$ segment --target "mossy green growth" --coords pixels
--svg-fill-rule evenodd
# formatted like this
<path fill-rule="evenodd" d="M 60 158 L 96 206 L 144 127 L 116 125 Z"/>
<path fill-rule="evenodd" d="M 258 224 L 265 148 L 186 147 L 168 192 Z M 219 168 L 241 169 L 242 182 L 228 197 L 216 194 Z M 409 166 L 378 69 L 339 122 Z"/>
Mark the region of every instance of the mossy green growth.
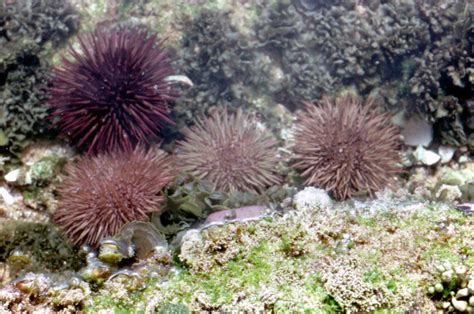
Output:
<path fill-rule="evenodd" d="M 20 187 L 23 197 L 23 201 L 26 206 L 36 209 L 43 208 L 51 209 L 50 208 L 54 202 L 54 190 L 56 185 L 61 180 L 59 175 L 67 161 L 67 157 L 54 154 L 43 157 L 29 166 L 26 165 L 20 166 L 18 178 L 13 184 Z"/>
<path fill-rule="evenodd" d="M 31 166 L 27 172 L 25 180 L 27 184 L 32 184 L 40 186 L 56 182 L 58 179 L 58 174 L 66 163 L 68 159 L 63 156 L 55 155 L 51 155 L 42 158 L 33 164 Z"/>
<path fill-rule="evenodd" d="M 239 254 L 236 258 L 225 264 L 208 272 L 191 273 L 188 269 L 179 267 L 178 271 L 173 274 L 165 286 L 153 281 L 147 281 L 147 287 L 140 292 L 141 296 L 134 295 L 126 300 L 117 300 L 109 296 L 101 296 L 94 298 L 93 305 L 86 310 L 92 312 L 102 309 L 128 310 L 134 313 L 132 309 L 139 307 L 144 304 L 153 295 L 161 295 L 164 304 L 158 307 L 157 312 L 163 310 L 163 305 L 168 310 L 172 303 L 176 313 L 185 313 L 186 306 L 192 303 L 197 295 L 202 295 L 206 306 L 209 310 L 221 308 L 221 306 L 231 304 L 236 295 L 244 291 L 255 291 L 269 287 L 274 287 L 281 293 L 295 294 L 294 289 L 302 289 L 304 294 L 316 296 L 321 303 L 328 297 L 323 288 L 320 280 L 308 280 L 303 287 L 295 287 L 289 286 L 285 283 L 276 283 L 270 274 L 275 273 L 293 273 L 302 268 L 306 261 L 296 262 L 283 258 L 276 261 L 268 259 L 276 249 L 272 243 L 263 241 L 251 249 L 250 252 Z M 294 300 L 289 303 L 284 300 L 274 305 L 275 309 L 288 311 L 295 302 Z M 327 313 L 332 313 L 335 305 L 327 302 Z M 137 302 L 137 298 L 142 300 Z"/>
<path fill-rule="evenodd" d="M 231 224 L 201 231 L 200 237 L 188 241 L 199 241 L 189 250 L 182 250 L 174 262 L 175 271 L 171 271 L 166 283 L 156 279 L 146 281 L 145 287 L 131 298 L 121 299 L 110 293 L 104 292 L 95 295 L 88 309 L 92 312 L 117 306 L 126 309 L 149 309 L 151 297 L 160 302 L 181 305 L 191 312 L 241 310 L 310 313 L 339 313 L 357 309 L 362 312 L 401 313 L 414 307 L 421 312 L 426 312 L 431 301 L 426 295 L 426 274 L 433 272 L 433 261 L 457 263 L 474 260 L 470 246 L 473 242 L 472 231 L 473 217 L 448 209 L 437 203 L 426 204 L 415 208 L 410 207 L 410 212 L 390 206 L 386 209 L 370 214 L 362 212 L 351 216 L 346 213 L 330 212 L 293 212 L 289 215 L 250 223 Z M 200 263 L 184 265 L 178 260 L 184 256 L 190 256 Z M 294 247 L 304 249 L 302 254 L 294 254 Z M 339 250 L 349 239 L 352 245 Z"/>
<path fill-rule="evenodd" d="M 85 310 L 86 313 L 96 313 L 100 309 L 104 310 L 108 310 L 115 314 L 127 314 L 131 313 L 138 314 L 145 314 L 144 310 L 136 309 L 135 304 L 140 300 L 142 296 L 142 292 L 134 292 L 128 294 L 128 299 L 119 299 L 112 297 L 108 296 L 104 296 L 98 297 L 94 300 L 94 306 L 87 306 Z"/>
<path fill-rule="evenodd" d="M 9 220 L 2 222 L 0 229 L 0 261 L 16 262 L 20 256 L 22 261 L 29 259 L 28 265 L 22 270 L 27 271 L 38 271 L 43 272 L 47 271 L 76 270 L 83 266 L 84 261 L 77 255 L 77 252 L 58 231 L 56 227 L 50 224 L 24 222 L 18 221 Z M 15 253 L 20 251 L 21 254 Z"/>
<path fill-rule="evenodd" d="M 225 304 L 231 302 L 233 295 L 242 287 L 249 287 L 258 288 L 260 285 L 267 284 L 266 280 L 271 270 L 271 265 L 266 261 L 265 256 L 270 253 L 269 247 L 268 243 L 264 242 L 252 249 L 250 253 L 247 257 L 239 256 L 222 267 L 210 273 L 200 273 L 192 274 L 186 271 L 179 274 L 177 278 L 181 282 L 190 284 L 191 290 L 181 295 L 182 301 L 190 302 L 191 298 L 195 291 L 202 290 L 209 296 L 211 304 Z M 230 282 L 234 283 L 231 288 Z"/>
<path fill-rule="evenodd" d="M 155 312 L 157 314 L 186 314 L 190 313 L 190 312 L 185 305 L 181 304 L 167 303 L 162 303 Z"/>

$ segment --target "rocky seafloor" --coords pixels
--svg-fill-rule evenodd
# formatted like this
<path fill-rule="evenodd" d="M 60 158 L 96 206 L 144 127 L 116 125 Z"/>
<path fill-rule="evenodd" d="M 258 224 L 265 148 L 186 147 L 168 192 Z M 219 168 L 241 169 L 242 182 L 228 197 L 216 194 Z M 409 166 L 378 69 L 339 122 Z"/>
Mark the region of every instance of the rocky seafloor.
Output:
<path fill-rule="evenodd" d="M 459 204 L 464 195 L 458 187 L 473 184 L 474 165 L 467 161 L 455 171 L 446 165 L 436 176 L 421 168 L 407 188 L 380 192 L 375 199 L 334 202 L 323 190 L 307 187 L 291 198 L 285 200 L 279 210 L 261 208 L 252 215 L 238 219 L 239 213 L 187 229 L 169 243 L 146 223 L 130 226 L 138 236 L 131 240 L 126 231 L 114 241 L 105 241 L 98 251 L 83 249 L 79 252 L 68 245 L 52 224 L 38 221 L 30 212 L 42 211 L 31 207 L 24 196 L 12 194 L 13 202 L 2 206 L 2 253 L 10 252 L 1 265 L 3 286 L 0 290 L 1 310 L 5 312 L 73 312 L 77 311 L 111 313 L 183 313 L 199 311 L 234 312 L 398 312 L 471 311 L 473 296 L 473 209 L 469 203 Z M 120 245 L 131 245 L 126 241 L 132 241 L 135 252 L 130 256 L 127 249 L 121 250 Z M 27 173 L 39 166 L 44 176 L 49 168 L 33 163 Z M 440 188 L 453 191 L 440 198 Z M 33 204 L 49 203 L 40 197 Z"/>
<path fill-rule="evenodd" d="M 40 0 L 30 7 L 20 0 L 4 1 L 0 7 L 0 106 L 0 313 L 189 313 L 193 312 L 324 313 L 474 313 L 474 176 L 472 119 L 474 70 L 472 52 L 474 11 L 467 1 L 444 0 L 421 2 L 407 0 L 375 1 L 259 1 L 76 0 L 68 2 Z M 71 142 L 58 140 L 45 119 L 46 80 L 51 67 L 62 62 L 60 57 L 70 44 L 77 47 L 77 34 L 91 31 L 98 25 L 141 25 L 167 39 L 166 46 L 176 53 L 172 66 L 193 85 L 184 87 L 170 114 L 175 123 L 165 128 L 161 148 L 173 154 L 186 126 L 191 125 L 196 116 L 210 112 L 213 107 L 240 108 L 254 113 L 277 140 L 280 162 L 274 165 L 283 180 L 262 193 L 219 193 L 200 181 L 182 174 L 172 184 L 165 193 L 166 220 L 152 214 L 150 221 L 127 223 L 116 236 L 103 239 L 97 247 L 73 245 L 52 217 L 59 207 L 59 189 L 64 181 L 65 167 L 80 158 L 81 151 Z M 295 112 L 302 109 L 303 100 L 318 100 L 324 95 L 334 95 L 349 90 L 363 97 L 373 97 L 393 114 L 393 122 L 402 128 L 401 170 L 389 186 L 368 196 L 364 191 L 344 200 L 336 200 L 331 193 L 305 183 L 291 167 Z"/>

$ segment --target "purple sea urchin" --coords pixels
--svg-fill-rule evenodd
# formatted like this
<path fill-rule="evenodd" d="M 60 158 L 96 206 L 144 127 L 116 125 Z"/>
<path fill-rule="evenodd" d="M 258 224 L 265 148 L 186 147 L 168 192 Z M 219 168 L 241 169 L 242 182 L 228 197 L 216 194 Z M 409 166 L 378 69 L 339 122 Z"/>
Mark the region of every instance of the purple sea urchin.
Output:
<path fill-rule="evenodd" d="M 215 109 L 211 115 L 197 120 L 195 125 L 184 130 L 185 140 L 178 143 L 178 162 L 181 169 L 200 179 L 205 179 L 212 183 L 217 190 L 227 192 L 237 191 L 262 192 L 268 186 L 280 183 L 280 178 L 275 172 L 275 167 L 278 162 L 276 147 L 276 142 L 270 134 L 258 128 L 256 122 L 249 114 L 243 113 L 240 109 L 234 114 L 229 114 L 227 109 Z"/>
<path fill-rule="evenodd" d="M 49 106 L 53 109 L 52 115 L 54 124 L 63 135 L 67 135 L 76 146 L 87 149 L 87 153 L 95 153 L 120 149 L 131 149 L 138 144 L 143 145 L 155 138 L 164 124 L 171 121 L 168 116 L 168 103 L 176 99 L 176 94 L 165 79 L 173 73 L 167 53 L 154 35 L 148 36 L 146 30 L 137 28 L 129 29 L 125 28 L 117 31 L 98 29 L 92 33 L 79 36 L 80 49 L 70 48 L 70 59 L 63 58 L 62 66 L 54 69 L 51 82 Z"/>
<path fill-rule="evenodd" d="M 346 199 L 356 192 L 366 190 L 371 194 L 387 185 L 393 177 L 399 170 L 396 165 L 399 160 L 399 149 L 401 145 L 398 128 L 390 123 L 390 115 L 376 112 L 376 107 L 371 100 L 364 104 L 353 95 L 349 94 L 333 101 L 329 98 L 325 98 L 317 105 L 306 103 L 306 110 L 297 115 L 298 122 L 295 127 L 294 167 L 306 178 L 306 184 L 323 188 L 333 193 L 334 197 L 338 199 Z"/>
<path fill-rule="evenodd" d="M 95 157 L 83 157 L 78 163 L 69 165 L 67 169 L 67 173 L 59 190 L 59 208 L 54 215 L 54 220 L 68 236 L 74 244 L 88 244 L 96 246 L 103 237 L 115 235 L 125 223 L 136 220 L 146 220 L 149 213 L 161 211 L 160 204 L 163 198 L 158 194 L 173 178 L 170 158 L 163 152 L 149 152 L 139 149 L 131 152 L 117 152 L 99 155 Z"/>

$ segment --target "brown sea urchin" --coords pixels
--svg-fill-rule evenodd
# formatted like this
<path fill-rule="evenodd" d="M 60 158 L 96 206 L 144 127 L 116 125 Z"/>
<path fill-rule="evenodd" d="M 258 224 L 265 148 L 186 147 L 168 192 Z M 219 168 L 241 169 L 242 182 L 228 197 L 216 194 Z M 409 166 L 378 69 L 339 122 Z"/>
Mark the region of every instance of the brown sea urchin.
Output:
<path fill-rule="evenodd" d="M 318 105 L 307 103 L 304 111 L 297 114 L 297 122 L 295 127 L 294 166 L 306 179 L 306 184 L 323 188 L 331 192 L 336 199 L 345 199 L 351 197 L 355 192 L 366 191 L 371 194 L 387 185 L 393 177 L 399 170 L 396 165 L 399 160 L 400 137 L 398 128 L 390 123 L 390 115 L 383 113 L 378 113 L 377 108 L 372 100 L 364 104 L 355 96 L 351 94 L 347 94 L 336 100 L 324 98 Z"/>
<path fill-rule="evenodd" d="M 195 125 L 183 131 L 186 139 L 178 144 L 178 163 L 181 169 L 200 179 L 204 179 L 212 183 L 217 190 L 227 192 L 239 191 L 258 192 L 263 192 L 265 188 L 280 182 L 280 178 L 275 171 L 278 160 L 276 148 L 276 142 L 271 135 L 258 127 L 256 121 L 248 114 L 239 109 L 235 114 L 228 113 L 227 109 L 215 109 L 209 117 L 198 119 Z"/>
<path fill-rule="evenodd" d="M 163 152 L 138 150 L 128 152 L 117 152 L 99 155 L 95 157 L 84 157 L 74 164 L 68 165 L 67 173 L 59 190 L 59 207 L 54 216 L 54 220 L 68 236 L 74 244 L 88 244 L 96 246 L 102 237 L 115 235 L 125 223 L 136 220 L 146 220 L 148 213 L 161 211 L 160 205 L 162 198 L 159 193 L 173 178 L 170 158 Z"/>
<path fill-rule="evenodd" d="M 144 145 L 157 136 L 162 126 L 166 123 L 171 122 L 168 116 L 168 104 L 177 97 L 166 78 L 173 73 L 167 53 L 154 35 L 149 36 L 145 30 L 138 28 L 114 30 L 99 28 L 95 32 L 78 36 L 80 49 L 70 48 L 70 58 L 63 58 L 62 66 L 55 68 L 52 74 L 49 105 L 53 109 L 52 116 L 54 125 L 64 135 L 70 138 L 73 145 L 86 149 L 89 154 L 120 149 L 130 149 L 137 145 Z"/>

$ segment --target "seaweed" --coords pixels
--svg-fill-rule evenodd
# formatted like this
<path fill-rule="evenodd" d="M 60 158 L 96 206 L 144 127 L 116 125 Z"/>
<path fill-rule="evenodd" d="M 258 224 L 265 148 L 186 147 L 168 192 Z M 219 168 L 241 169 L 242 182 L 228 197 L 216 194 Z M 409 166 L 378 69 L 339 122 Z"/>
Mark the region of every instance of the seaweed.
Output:
<path fill-rule="evenodd" d="M 230 108 L 236 108 L 242 106 L 250 106 L 250 100 L 252 92 L 250 87 L 255 86 L 251 61 L 253 57 L 251 51 L 245 48 L 244 42 L 248 39 L 230 22 L 229 12 L 221 11 L 204 10 L 196 16 L 190 16 L 184 19 L 182 27 L 184 31 L 178 52 L 176 63 L 177 72 L 186 75 L 195 85 L 183 95 L 173 109 L 172 114 L 177 124 L 176 128 L 180 129 L 186 125 L 190 125 L 195 117 L 206 113 L 211 106 L 226 106 Z"/>
<path fill-rule="evenodd" d="M 61 44 L 76 31 L 78 24 L 78 17 L 71 5 L 67 1 L 57 0 L 20 0 L 1 5 L 0 24 L 0 149 L 16 154 L 26 145 L 31 137 L 45 133 L 46 127 L 44 119 L 47 114 L 47 110 L 42 104 L 45 99 L 45 92 L 49 62 L 48 54 L 51 52 L 51 48 L 57 47 Z"/>
<path fill-rule="evenodd" d="M 272 60 L 273 72 L 285 73 L 276 77 L 266 73 L 273 97 L 277 103 L 282 103 L 292 110 L 301 108 L 303 101 L 315 101 L 327 94 L 336 94 L 347 89 L 354 89 L 362 96 L 375 96 L 381 99 L 387 109 L 414 112 L 433 122 L 442 142 L 457 145 L 465 145 L 471 132 L 465 128 L 471 114 L 467 109 L 467 99 L 472 93 L 472 42 L 472 19 L 470 11 L 463 3 L 445 0 L 436 0 L 424 2 L 410 0 L 394 1 L 345 1 L 335 2 L 330 5 L 319 5 L 314 1 L 281 1 L 259 0 L 257 8 L 258 16 L 254 25 L 258 54 L 266 56 Z M 453 101 L 459 103 L 460 108 L 453 108 Z"/>

